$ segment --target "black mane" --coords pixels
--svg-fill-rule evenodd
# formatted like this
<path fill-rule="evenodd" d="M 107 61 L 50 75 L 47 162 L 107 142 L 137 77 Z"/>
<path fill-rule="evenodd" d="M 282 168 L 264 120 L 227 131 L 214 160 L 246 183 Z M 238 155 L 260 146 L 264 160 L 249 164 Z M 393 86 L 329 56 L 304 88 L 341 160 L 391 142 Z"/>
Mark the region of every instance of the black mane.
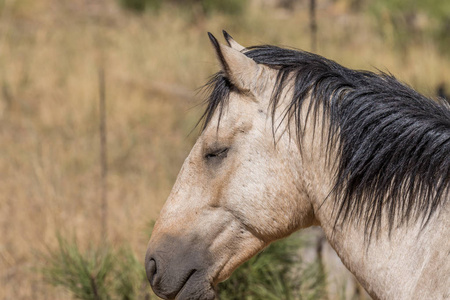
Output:
<path fill-rule="evenodd" d="M 339 145 L 334 187 L 332 191 L 335 198 L 336 224 L 351 220 L 365 220 L 365 229 L 370 238 L 374 230 L 378 233 L 382 218 L 387 218 L 390 230 L 395 226 L 421 219 L 423 227 L 433 214 L 448 198 L 450 187 L 450 108 L 443 103 L 434 102 L 398 81 L 391 74 L 351 70 L 315 54 L 272 46 L 258 46 L 247 48 L 245 54 L 257 62 L 280 70 L 271 100 L 272 115 L 276 111 L 282 90 L 288 83 L 289 78 L 294 78 L 294 93 L 285 116 L 289 122 L 296 122 L 297 136 L 301 141 L 302 134 L 300 110 L 304 101 L 310 93 L 312 99 L 307 113 L 315 118 L 320 110 L 330 121 L 327 150 L 332 145 Z M 217 109 L 221 112 L 226 104 L 232 86 L 223 73 L 219 72 L 206 85 L 210 90 L 207 107 L 202 117 L 204 129 Z"/>

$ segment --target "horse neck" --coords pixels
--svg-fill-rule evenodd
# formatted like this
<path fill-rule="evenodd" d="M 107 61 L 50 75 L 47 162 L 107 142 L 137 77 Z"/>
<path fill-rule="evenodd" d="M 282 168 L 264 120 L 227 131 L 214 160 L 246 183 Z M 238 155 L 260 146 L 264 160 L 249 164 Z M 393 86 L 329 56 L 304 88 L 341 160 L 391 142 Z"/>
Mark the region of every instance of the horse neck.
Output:
<path fill-rule="evenodd" d="M 318 123 L 313 127 L 307 123 L 304 128 L 304 136 L 302 142 L 302 151 L 303 173 L 317 223 L 322 227 L 328 240 L 346 266 L 356 277 L 374 299 L 422 299 L 419 297 L 438 299 L 444 298 L 450 286 L 450 261 L 449 257 L 450 249 L 450 206 L 448 201 L 446 206 L 432 218 L 426 227 L 422 229 L 420 222 L 403 226 L 396 228 L 389 234 L 387 223 L 383 220 L 379 235 L 373 237 L 369 240 L 365 234 L 364 227 L 364 221 L 339 225 L 335 225 L 334 204 L 334 197 L 328 193 L 333 189 L 334 179 L 334 173 L 329 163 L 337 160 L 334 149 L 330 149 L 330 153 L 326 153 L 326 132 L 319 134 L 323 127 Z M 432 290 L 422 287 L 424 280 L 427 276 L 436 281 L 436 288 Z"/>

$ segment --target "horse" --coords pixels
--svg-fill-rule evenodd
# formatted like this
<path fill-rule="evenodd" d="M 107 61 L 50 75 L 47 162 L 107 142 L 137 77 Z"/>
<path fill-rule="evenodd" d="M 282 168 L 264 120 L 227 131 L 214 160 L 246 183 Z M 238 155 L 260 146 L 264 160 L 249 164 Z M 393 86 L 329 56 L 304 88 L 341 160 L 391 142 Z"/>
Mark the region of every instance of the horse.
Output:
<path fill-rule="evenodd" d="M 346 266 L 374 299 L 450 299 L 450 107 L 442 101 L 426 98 L 388 73 L 351 70 L 313 53 L 267 45 L 243 48 L 224 30 L 225 44 L 220 44 L 212 34 L 208 34 L 222 69 L 207 82 L 206 109 L 201 119 L 201 133 L 182 167 L 171 192 L 154 227 L 147 249 L 145 263 L 147 277 L 155 294 L 164 299 L 216 299 L 216 284 L 228 278 L 237 267 L 273 242 L 309 226 L 321 226 L 329 242 Z"/>

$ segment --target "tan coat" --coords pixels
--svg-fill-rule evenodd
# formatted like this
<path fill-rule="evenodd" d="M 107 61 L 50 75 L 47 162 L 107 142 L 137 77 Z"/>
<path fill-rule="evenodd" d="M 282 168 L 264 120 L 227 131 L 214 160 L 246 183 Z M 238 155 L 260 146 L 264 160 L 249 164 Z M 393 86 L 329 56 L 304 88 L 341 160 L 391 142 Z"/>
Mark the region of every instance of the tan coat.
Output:
<path fill-rule="evenodd" d="M 302 123 L 305 134 L 299 147 L 286 119 L 282 117 L 288 103 L 281 101 L 272 119 L 269 100 L 276 80 L 277 70 L 257 63 L 240 52 L 243 48 L 226 35 L 229 46 L 221 45 L 212 37 L 220 63 L 228 79 L 239 91 L 232 90 L 219 122 L 219 113 L 215 114 L 197 141 L 179 173 L 177 180 L 156 224 L 150 241 L 146 259 L 147 274 L 155 292 L 162 297 L 169 299 L 214 299 L 214 286 L 229 277 L 238 266 L 275 240 L 285 237 L 302 228 L 320 224 L 328 240 L 345 264 L 374 299 L 450 299 L 450 200 L 446 202 L 421 231 L 419 222 L 395 228 L 389 236 L 386 220 L 382 220 L 381 232 L 368 243 L 361 223 L 356 222 L 335 226 L 332 201 L 324 201 L 333 187 L 333 171 L 326 162 L 325 142 L 317 132 L 326 129 L 327 120 L 318 120 L 314 125 L 311 117 Z M 282 98 L 288 98 L 293 89 L 286 88 Z M 331 148 L 330 162 L 338 159 Z"/>

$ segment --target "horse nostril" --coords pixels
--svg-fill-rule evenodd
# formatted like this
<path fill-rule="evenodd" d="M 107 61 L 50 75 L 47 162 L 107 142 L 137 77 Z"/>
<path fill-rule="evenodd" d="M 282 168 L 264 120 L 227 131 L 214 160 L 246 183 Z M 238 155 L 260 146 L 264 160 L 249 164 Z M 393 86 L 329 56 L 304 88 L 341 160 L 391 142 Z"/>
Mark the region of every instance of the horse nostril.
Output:
<path fill-rule="evenodd" d="M 157 268 L 155 260 L 153 258 L 149 260 L 146 265 L 146 270 L 147 278 L 152 286 L 154 283 L 155 275 L 157 272 Z"/>

